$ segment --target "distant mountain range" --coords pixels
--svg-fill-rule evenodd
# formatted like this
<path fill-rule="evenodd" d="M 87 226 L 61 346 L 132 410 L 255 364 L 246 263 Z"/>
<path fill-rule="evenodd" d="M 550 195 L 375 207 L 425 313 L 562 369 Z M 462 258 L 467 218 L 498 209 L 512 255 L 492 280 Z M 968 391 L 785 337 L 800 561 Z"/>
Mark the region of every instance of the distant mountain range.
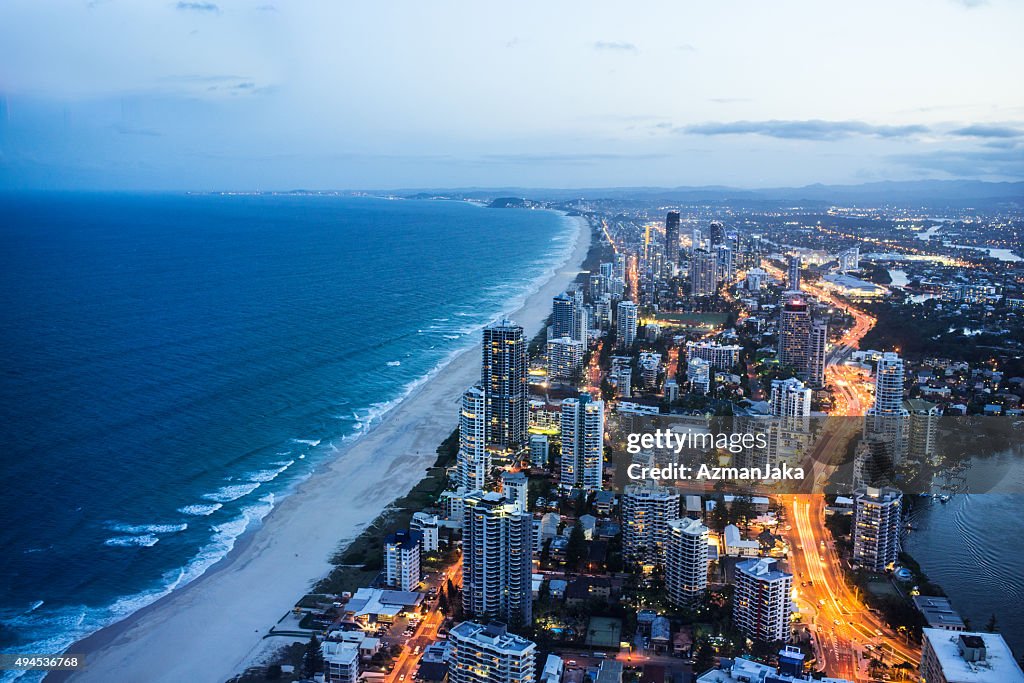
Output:
<path fill-rule="evenodd" d="M 440 197 L 487 200 L 512 197 L 552 201 L 566 201 L 574 199 L 654 202 L 676 203 L 699 202 L 717 202 L 733 204 L 752 204 L 793 202 L 809 204 L 876 205 L 884 204 L 909 206 L 950 207 L 990 206 L 997 204 L 1024 204 L 1024 182 L 989 182 L 973 180 L 922 180 L 918 181 L 889 181 L 850 185 L 832 185 L 816 184 L 793 188 L 744 189 L 725 186 L 684 186 L 672 188 L 650 187 L 630 187 L 557 189 L 510 187 L 492 188 L 459 188 L 392 190 L 386 194 L 420 197 Z"/>

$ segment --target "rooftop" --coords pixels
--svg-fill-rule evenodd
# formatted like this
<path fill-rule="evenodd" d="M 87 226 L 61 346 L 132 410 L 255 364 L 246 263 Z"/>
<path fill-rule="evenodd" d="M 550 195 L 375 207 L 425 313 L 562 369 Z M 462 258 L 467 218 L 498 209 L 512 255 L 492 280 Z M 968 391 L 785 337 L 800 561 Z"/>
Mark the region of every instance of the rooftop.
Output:
<path fill-rule="evenodd" d="M 941 666 L 946 679 L 951 682 L 960 683 L 1024 683 L 1024 674 L 1002 636 L 996 633 L 954 632 L 940 629 L 926 628 L 923 633 Z M 962 644 L 969 648 L 983 648 L 983 659 L 973 662 L 966 660 L 962 651 Z"/>

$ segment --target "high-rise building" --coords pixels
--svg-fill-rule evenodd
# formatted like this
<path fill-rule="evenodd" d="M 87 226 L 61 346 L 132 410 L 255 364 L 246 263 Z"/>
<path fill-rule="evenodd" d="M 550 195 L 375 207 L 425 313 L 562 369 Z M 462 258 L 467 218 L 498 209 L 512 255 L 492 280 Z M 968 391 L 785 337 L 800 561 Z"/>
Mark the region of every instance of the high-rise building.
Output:
<path fill-rule="evenodd" d="M 686 346 L 687 361 L 697 358 L 707 361 L 714 369 L 730 370 L 739 363 L 742 347 L 738 345 L 723 345 L 709 341 L 687 341 Z"/>
<path fill-rule="evenodd" d="M 471 491 L 485 488 L 491 467 L 491 457 L 486 448 L 486 436 L 487 428 L 485 395 L 481 386 L 474 386 L 466 390 L 462 396 L 459 423 L 459 446 L 455 473 L 456 485 Z"/>
<path fill-rule="evenodd" d="M 543 468 L 547 466 L 550 452 L 550 446 L 549 437 L 545 434 L 532 434 L 530 437 L 530 460 L 532 466 Z"/>
<path fill-rule="evenodd" d="M 463 543 L 463 608 L 466 613 L 478 619 L 496 619 L 516 627 L 529 626 L 532 618 L 531 566 L 533 527 L 531 515 L 520 509 L 519 505 L 498 493 L 477 491 L 464 498 Z"/>
<path fill-rule="evenodd" d="M 808 346 L 808 359 L 807 380 L 812 386 L 819 387 L 824 386 L 824 372 L 826 364 L 826 358 L 828 334 L 828 323 L 824 320 L 813 320 L 811 327 Z"/>
<path fill-rule="evenodd" d="M 904 402 L 904 407 L 909 414 L 908 447 L 908 455 L 910 459 L 920 462 L 926 461 L 935 455 L 936 449 L 938 420 L 941 414 L 941 410 L 936 404 L 920 399 L 912 399 Z"/>
<path fill-rule="evenodd" d="M 593 401 L 589 393 L 583 393 L 577 398 L 567 398 L 562 401 L 561 418 L 561 457 L 560 484 L 566 488 L 580 487 L 587 491 L 597 491 L 602 489 L 604 447 L 604 402 L 600 400 Z"/>
<path fill-rule="evenodd" d="M 398 590 L 407 591 L 413 591 L 419 583 L 421 578 L 420 564 L 422 548 L 422 535 L 419 531 L 399 530 L 387 536 L 384 542 L 384 554 L 387 585 Z"/>
<path fill-rule="evenodd" d="M 675 487 L 667 487 L 632 484 L 626 486 L 621 498 L 623 545 L 623 552 L 626 557 L 634 561 L 664 563 L 665 548 L 668 537 L 668 521 L 679 518 L 680 508 L 680 493 Z"/>
<path fill-rule="evenodd" d="M 668 520 L 668 537 L 666 542 L 665 561 L 666 586 L 669 599 L 675 604 L 681 606 L 692 605 L 703 597 L 708 584 L 709 540 L 709 529 L 698 520 L 689 518 Z"/>
<path fill-rule="evenodd" d="M 865 415 L 865 434 L 876 437 L 884 441 L 888 446 L 893 463 L 898 466 L 904 462 L 908 451 L 907 434 L 909 426 L 908 412 L 904 407 L 903 391 L 904 387 L 904 369 L 903 360 L 895 352 L 885 352 L 877 362 L 875 372 L 875 384 L 874 403 Z"/>
<path fill-rule="evenodd" d="M 530 640 L 508 632 L 506 625 L 499 623 L 482 624 L 466 620 L 450 629 L 448 641 L 450 646 L 449 679 L 452 683 L 535 683 L 536 645 Z"/>
<path fill-rule="evenodd" d="M 792 607 L 791 593 L 792 585 L 792 575 L 778 568 L 778 561 L 773 558 L 755 558 L 736 564 L 734 575 L 733 618 L 735 627 L 753 640 L 770 642 L 788 639 L 790 615 Z"/>
<path fill-rule="evenodd" d="M 716 265 L 716 281 L 719 283 L 727 283 L 732 281 L 734 274 L 733 249 L 725 244 L 720 244 L 715 246 L 714 250 Z"/>
<path fill-rule="evenodd" d="M 552 326 L 551 335 L 553 338 L 572 337 L 574 333 L 575 317 L 575 300 L 566 293 L 562 292 L 553 298 L 552 307 Z"/>
<path fill-rule="evenodd" d="M 691 230 L 691 244 L 690 251 L 691 255 L 698 250 L 702 249 L 703 245 L 702 238 L 702 233 L 698 226 L 694 225 Z"/>
<path fill-rule="evenodd" d="M 768 278 L 768 273 L 759 267 L 755 267 L 747 271 L 746 279 L 745 281 L 747 290 L 754 292 L 759 292 Z"/>
<path fill-rule="evenodd" d="M 780 364 L 789 366 L 796 370 L 799 377 L 806 378 L 808 365 L 811 324 L 811 316 L 807 302 L 799 298 L 794 297 L 786 302 L 781 313 L 779 325 L 778 357 Z"/>
<path fill-rule="evenodd" d="M 902 494 L 899 490 L 892 487 L 877 488 L 868 486 L 854 492 L 854 515 L 852 531 L 853 539 L 853 560 L 871 571 L 881 572 L 897 561 L 901 546 Z"/>
<path fill-rule="evenodd" d="M 690 268 L 691 295 L 695 297 L 711 296 L 715 294 L 717 287 L 716 255 L 706 250 L 696 250 L 691 257 Z"/>
<path fill-rule="evenodd" d="M 617 340 L 618 347 L 630 348 L 633 344 L 635 340 L 637 331 L 637 307 L 635 303 L 628 300 L 619 302 L 617 307 L 616 318 Z"/>
<path fill-rule="evenodd" d="M 711 380 L 711 366 L 709 362 L 699 357 L 695 357 L 688 362 L 686 373 L 687 380 L 690 382 L 692 391 L 706 395 L 710 390 Z"/>
<path fill-rule="evenodd" d="M 711 221 L 709 225 L 709 241 L 712 246 L 716 246 L 724 243 L 725 239 L 725 228 L 723 223 L 719 221 Z"/>
<path fill-rule="evenodd" d="M 855 271 L 859 269 L 859 246 L 855 246 L 851 248 L 839 253 L 837 257 L 839 262 L 839 270 L 842 272 Z"/>
<path fill-rule="evenodd" d="M 922 630 L 923 640 L 920 667 L 920 680 L 929 683 L 1024 683 L 1024 673 L 1002 635 L 997 633 L 967 632 L 953 632 L 936 628 L 926 628 Z"/>
<path fill-rule="evenodd" d="M 578 377 L 582 369 L 585 351 L 585 344 L 581 341 L 576 340 L 569 337 L 561 337 L 548 340 L 547 345 L 548 376 L 555 380 L 572 380 Z"/>
<path fill-rule="evenodd" d="M 614 269 L 615 279 L 621 281 L 625 281 L 626 273 L 626 254 L 623 252 L 618 252 L 615 254 L 614 265 Z"/>
<path fill-rule="evenodd" d="M 602 331 L 608 330 L 612 324 L 613 312 L 611 295 L 605 294 L 594 303 L 595 319 L 591 325 L 596 329 Z"/>
<path fill-rule="evenodd" d="M 680 247 L 679 237 L 679 233 L 681 217 L 679 212 L 672 211 L 667 213 L 665 228 L 665 254 L 667 259 L 674 264 L 677 261 Z"/>
<path fill-rule="evenodd" d="M 790 257 L 788 267 L 788 289 L 791 291 L 800 291 L 801 287 L 801 257 L 798 255 L 794 255 Z"/>
<path fill-rule="evenodd" d="M 523 511 L 527 511 L 528 507 L 528 479 L 525 473 L 518 471 L 503 471 L 500 478 L 501 486 L 501 492 L 504 497 L 516 503 Z"/>
<path fill-rule="evenodd" d="M 527 348 L 522 327 L 508 320 L 504 319 L 485 328 L 483 334 L 483 350 L 482 381 L 486 404 L 487 431 L 486 442 L 488 447 L 506 451 L 516 451 L 526 446 L 527 438 L 528 407 Z"/>
<path fill-rule="evenodd" d="M 774 416 L 808 422 L 810 418 L 812 391 L 804 386 L 804 383 L 795 378 L 789 378 L 784 380 L 772 380 L 769 401 L 769 411 Z"/>

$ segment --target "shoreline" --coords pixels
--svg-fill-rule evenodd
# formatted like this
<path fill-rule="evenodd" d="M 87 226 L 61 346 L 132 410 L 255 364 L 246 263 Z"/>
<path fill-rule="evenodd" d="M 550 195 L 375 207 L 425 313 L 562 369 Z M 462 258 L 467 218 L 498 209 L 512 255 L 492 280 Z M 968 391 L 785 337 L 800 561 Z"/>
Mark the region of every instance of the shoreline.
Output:
<path fill-rule="evenodd" d="M 74 643 L 67 652 L 86 656 L 87 668 L 77 672 L 55 672 L 46 677 L 47 681 L 137 680 L 158 681 L 201 680 L 225 681 L 242 670 L 265 650 L 264 635 L 306 592 L 333 569 L 330 558 L 353 541 L 386 507 L 412 490 L 435 460 L 437 447 L 457 424 L 457 404 L 463 390 L 479 378 L 478 343 L 455 355 L 445 367 L 418 386 L 371 429 L 322 465 L 264 518 L 261 523 L 238 538 L 233 549 L 198 578 L 118 622 Z M 527 338 L 533 338 L 549 317 L 551 299 L 577 277 L 591 247 L 591 229 L 585 217 L 564 217 L 577 223 L 576 238 L 568 258 L 513 311 L 506 314 L 524 327 Z M 392 452 L 393 457 L 379 459 L 379 452 Z"/>

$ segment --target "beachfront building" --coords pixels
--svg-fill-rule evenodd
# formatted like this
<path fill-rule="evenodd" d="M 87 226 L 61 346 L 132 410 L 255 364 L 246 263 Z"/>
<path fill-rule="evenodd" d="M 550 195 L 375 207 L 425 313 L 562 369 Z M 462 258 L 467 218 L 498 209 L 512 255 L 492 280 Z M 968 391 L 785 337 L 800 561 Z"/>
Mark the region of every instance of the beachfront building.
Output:
<path fill-rule="evenodd" d="M 635 303 L 628 300 L 619 302 L 616 312 L 616 323 L 617 345 L 627 349 L 631 347 L 636 339 L 637 327 L 637 307 Z"/>
<path fill-rule="evenodd" d="M 509 632 L 504 624 L 496 623 L 483 624 L 467 621 L 457 625 L 450 630 L 449 637 L 450 648 L 449 677 L 451 683 L 533 683 L 535 679 L 536 644 L 531 641 Z"/>
<path fill-rule="evenodd" d="M 459 446 L 456 458 L 456 469 L 455 474 L 456 486 L 465 488 L 468 492 L 486 487 L 491 468 L 491 457 L 486 447 L 487 422 L 485 418 L 486 412 L 486 400 L 484 390 L 479 386 L 473 386 L 466 390 L 462 396 L 459 420 Z"/>
<path fill-rule="evenodd" d="M 734 626 L 752 640 L 771 642 L 788 639 L 791 608 L 792 575 L 779 569 L 777 560 L 773 558 L 755 558 L 738 563 L 735 568 L 734 579 L 733 618 Z"/>
<path fill-rule="evenodd" d="M 575 328 L 575 302 L 574 298 L 569 296 L 565 291 L 554 297 L 552 304 L 552 323 L 550 327 L 551 338 L 573 337 Z"/>
<path fill-rule="evenodd" d="M 422 548 L 422 535 L 419 531 L 399 530 L 387 536 L 384 542 L 384 561 L 387 586 L 402 591 L 414 591 L 421 580 L 421 568 L 420 563 Z"/>
<path fill-rule="evenodd" d="M 496 619 L 513 626 L 529 626 L 532 616 L 531 591 L 531 569 L 533 528 L 532 517 L 515 503 L 498 493 L 477 491 L 468 495 L 464 501 L 463 544 L 463 606 L 465 613 L 479 619 Z"/>
<path fill-rule="evenodd" d="M 1024 673 L 1002 635 L 996 633 L 962 632 L 954 633 L 943 629 L 925 628 L 923 632 L 923 642 L 920 669 L 921 681 L 928 683 L 1024 683 Z"/>
<path fill-rule="evenodd" d="M 621 498 L 623 546 L 623 555 L 631 560 L 646 563 L 663 564 L 665 555 L 665 546 L 668 539 L 668 521 L 679 518 L 680 508 L 680 495 L 678 490 L 673 487 L 652 486 L 645 484 L 633 484 L 626 486 Z"/>
<path fill-rule="evenodd" d="M 410 530 L 419 532 L 422 536 L 422 551 L 426 553 L 434 552 L 439 549 L 439 535 L 440 521 L 437 515 L 422 511 L 413 514 L 410 523 Z"/>
<path fill-rule="evenodd" d="M 600 400 L 593 400 L 589 393 L 584 392 L 577 398 L 567 398 L 562 401 L 561 418 L 561 433 L 562 443 L 561 452 L 560 485 L 564 488 L 581 488 L 588 492 L 602 489 L 604 449 L 604 402 Z"/>
<path fill-rule="evenodd" d="M 324 662 L 324 683 L 357 683 L 360 673 L 359 660 L 360 656 L 358 643 L 349 642 L 324 641 L 321 645 L 321 651 Z"/>
<path fill-rule="evenodd" d="M 869 570 L 881 572 L 896 562 L 901 546 L 902 494 L 898 489 L 891 487 L 877 487 L 866 486 L 854 492 L 854 514 L 852 530 L 853 540 L 853 560 Z"/>
<path fill-rule="evenodd" d="M 527 446 L 528 406 L 528 379 L 527 348 L 523 327 L 506 318 L 485 328 L 483 332 L 482 371 L 482 386 L 485 398 L 486 432 L 486 446 L 497 451 L 514 453 Z"/>
<path fill-rule="evenodd" d="M 678 606 L 693 605 L 703 597 L 708 584 L 709 529 L 698 520 L 689 518 L 668 520 L 665 560 L 666 587 L 669 599 Z"/>

